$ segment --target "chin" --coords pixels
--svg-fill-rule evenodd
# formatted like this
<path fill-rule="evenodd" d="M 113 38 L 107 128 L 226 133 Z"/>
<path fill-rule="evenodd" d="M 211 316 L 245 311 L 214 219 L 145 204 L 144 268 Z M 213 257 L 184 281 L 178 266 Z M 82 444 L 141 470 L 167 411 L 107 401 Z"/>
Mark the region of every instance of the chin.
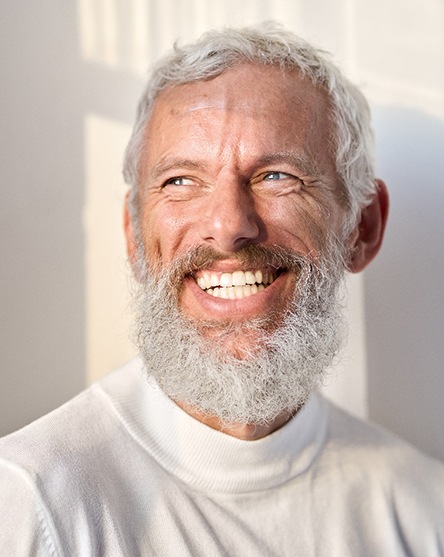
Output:
<path fill-rule="evenodd" d="M 236 359 L 245 361 L 252 360 L 263 350 L 267 337 L 279 328 L 283 321 L 283 318 L 278 319 L 274 314 L 265 317 L 246 319 L 237 322 L 232 320 L 223 322 L 218 321 L 204 322 L 195 319 L 187 321 L 197 332 L 208 352 L 212 352 L 216 353 L 223 359 L 224 353 L 228 358 L 232 357 Z"/>

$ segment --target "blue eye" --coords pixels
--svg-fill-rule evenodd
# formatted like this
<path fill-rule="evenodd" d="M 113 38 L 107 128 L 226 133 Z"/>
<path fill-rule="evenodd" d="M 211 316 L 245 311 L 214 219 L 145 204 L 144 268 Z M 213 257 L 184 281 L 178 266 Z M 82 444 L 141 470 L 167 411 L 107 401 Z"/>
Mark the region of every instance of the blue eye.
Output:
<path fill-rule="evenodd" d="M 165 185 L 181 186 L 185 186 L 192 185 L 192 183 L 193 183 L 191 179 L 184 177 L 175 177 L 170 179 L 165 182 Z"/>
<path fill-rule="evenodd" d="M 291 176 L 289 174 L 277 171 L 271 171 L 273 172 L 269 172 L 264 175 L 263 179 L 267 181 L 275 181 L 287 179 Z"/>

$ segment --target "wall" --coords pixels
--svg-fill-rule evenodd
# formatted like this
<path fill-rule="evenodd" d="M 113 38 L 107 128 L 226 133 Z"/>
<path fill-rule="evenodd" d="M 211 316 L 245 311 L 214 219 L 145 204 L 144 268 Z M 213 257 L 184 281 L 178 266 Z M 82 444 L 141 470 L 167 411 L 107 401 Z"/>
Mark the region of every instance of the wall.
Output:
<path fill-rule="evenodd" d="M 384 250 L 365 276 L 350 280 L 350 339 L 342 362 L 334 371 L 328 395 L 358 415 L 368 415 L 434 455 L 444 458 L 444 443 L 438 426 L 444 422 L 444 407 L 440 399 L 444 384 L 440 366 L 444 355 L 440 326 L 444 303 L 438 283 L 444 265 L 441 252 L 443 195 L 441 190 L 444 107 L 444 9 L 440 0 L 387 0 L 363 1 L 291 0 L 180 0 L 81 0 L 63 3 L 56 0 L 4 0 L 0 6 L 2 90 L 2 156 L 1 251 L 3 264 L 0 279 L 2 322 L 0 413 L 0 434 L 9 432 L 52 409 L 133 354 L 127 332 L 129 324 L 126 265 L 120 223 L 121 203 L 125 188 L 120 175 L 121 155 L 128 137 L 137 99 L 143 86 L 147 66 L 177 39 L 188 40 L 214 25 L 251 23 L 274 18 L 331 52 L 342 67 L 359 84 L 372 102 L 378 146 L 378 172 L 388 182 L 392 195 L 392 215 Z"/>

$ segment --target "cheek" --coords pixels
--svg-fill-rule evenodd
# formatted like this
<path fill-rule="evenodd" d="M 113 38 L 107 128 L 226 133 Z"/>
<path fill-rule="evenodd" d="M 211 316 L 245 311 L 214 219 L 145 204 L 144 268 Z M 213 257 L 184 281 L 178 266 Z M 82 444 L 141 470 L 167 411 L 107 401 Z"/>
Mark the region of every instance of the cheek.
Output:
<path fill-rule="evenodd" d="M 180 204 L 158 204 L 151 206 L 147 206 L 144 212 L 142 228 L 143 239 L 147 260 L 160 263 L 164 265 L 170 263 L 178 252 L 183 251 L 183 245 L 187 243 L 190 232 L 193 228 L 193 223 L 188 219 L 184 218 L 180 207 L 174 206 Z"/>
<path fill-rule="evenodd" d="M 270 243 L 275 243 L 283 245 L 293 250 L 306 255 L 311 254 L 315 257 L 324 244 L 330 226 L 326 211 L 321 209 L 318 204 L 300 199 L 293 201 L 288 200 L 282 201 L 277 199 L 273 204 L 272 211 L 268 206 L 267 216 L 265 220 L 268 232 L 268 236 Z"/>
<path fill-rule="evenodd" d="M 163 223 L 160 212 L 156 206 L 149 203 L 146 203 L 143 209 L 142 214 L 141 230 L 145 253 L 146 258 L 148 262 L 160 262 L 162 257 L 162 238 L 165 234 Z"/>

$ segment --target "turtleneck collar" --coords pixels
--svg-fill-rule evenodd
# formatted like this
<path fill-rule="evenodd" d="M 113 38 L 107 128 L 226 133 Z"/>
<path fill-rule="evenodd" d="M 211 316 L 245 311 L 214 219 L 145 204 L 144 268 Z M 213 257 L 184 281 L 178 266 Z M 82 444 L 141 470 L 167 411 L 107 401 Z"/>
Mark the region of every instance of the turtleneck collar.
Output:
<path fill-rule="evenodd" d="M 122 422 L 135 440 L 167 471 L 194 488 L 213 491 L 237 493 L 258 491 L 273 488 L 304 472 L 311 465 L 323 443 L 327 428 L 327 404 L 319 394 L 314 393 L 296 416 L 275 432 L 259 440 L 247 441 L 238 439 L 209 427 L 191 417 L 166 396 L 157 385 L 146 380 L 141 360 L 136 359 L 98 383 L 95 387 L 108 397 Z"/>

